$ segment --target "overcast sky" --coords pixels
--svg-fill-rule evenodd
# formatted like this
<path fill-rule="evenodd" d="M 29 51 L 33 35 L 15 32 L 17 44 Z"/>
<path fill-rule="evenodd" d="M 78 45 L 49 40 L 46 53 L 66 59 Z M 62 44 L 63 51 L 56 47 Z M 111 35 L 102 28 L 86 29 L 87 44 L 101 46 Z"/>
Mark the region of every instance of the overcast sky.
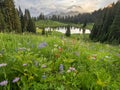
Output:
<path fill-rule="evenodd" d="M 20 6 L 22 9 L 23 11 L 26 7 L 26 9 L 29 9 L 33 17 L 34 16 L 35 16 L 42 12 L 43 13 L 47 14 L 51 12 L 58 11 L 67 11 L 68 8 L 74 5 L 74 6 L 78 6 L 82 8 L 82 10 L 84 10 L 86 12 L 91 12 L 100 8 L 102 8 L 110 4 L 111 3 L 118 1 L 116 0 L 14 0 L 15 2 L 16 7 Z M 74 9 L 72 10 L 76 10 L 78 11 L 77 9 L 81 10 L 77 7 L 75 8 L 76 7 L 71 7 Z"/>

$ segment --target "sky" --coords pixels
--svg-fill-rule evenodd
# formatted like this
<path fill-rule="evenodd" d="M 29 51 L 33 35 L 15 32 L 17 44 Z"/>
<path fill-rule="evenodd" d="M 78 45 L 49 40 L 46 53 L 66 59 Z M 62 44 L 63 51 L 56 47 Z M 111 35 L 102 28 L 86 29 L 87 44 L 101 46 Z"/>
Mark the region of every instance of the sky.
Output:
<path fill-rule="evenodd" d="M 84 12 L 93 12 L 94 10 L 98 10 L 100 8 L 106 7 L 108 5 L 112 3 L 118 1 L 116 0 L 14 0 L 16 7 L 19 7 L 20 6 L 22 10 L 27 9 L 29 9 L 31 13 L 32 16 L 37 16 L 41 13 L 48 14 L 52 12 L 67 12 L 71 10 L 71 11 Z"/>

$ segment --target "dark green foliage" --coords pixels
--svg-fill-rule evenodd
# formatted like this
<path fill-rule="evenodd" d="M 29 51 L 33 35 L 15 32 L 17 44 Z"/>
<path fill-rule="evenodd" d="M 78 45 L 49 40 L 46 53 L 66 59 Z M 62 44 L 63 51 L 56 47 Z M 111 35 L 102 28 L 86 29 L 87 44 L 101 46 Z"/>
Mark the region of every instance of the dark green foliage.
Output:
<path fill-rule="evenodd" d="M 83 23 L 83 27 L 84 29 L 87 25 L 87 21 L 85 19 L 85 22 Z"/>
<path fill-rule="evenodd" d="M 65 35 L 68 37 L 70 37 L 71 34 L 70 27 L 68 24 L 67 29 Z"/>
<path fill-rule="evenodd" d="M 118 4 L 111 4 L 113 5 L 108 7 L 104 9 L 103 9 L 101 14 L 99 14 L 98 18 L 95 23 L 92 30 L 90 37 L 92 40 L 97 41 L 103 42 L 107 42 L 114 43 L 112 42 L 116 43 L 120 43 L 120 2 L 116 3 Z"/>
<path fill-rule="evenodd" d="M 29 25 L 28 25 L 30 18 L 31 18 L 30 13 L 28 9 L 25 9 L 24 20 L 24 31 L 22 32 L 28 32 L 29 30 Z"/>
<path fill-rule="evenodd" d="M 2 13 L 0 8 L 0 32 L 4 32 L 5 26 L 4 18 Z"/>
<path fill-rule="evenodd" d="M 4 7 L 3 8 L 4 10 L 3 15 L 4 13 L 5 22 L 7 26 L 8 32 L 14 31 L 17 32 L 21 32 L 21 26 L 18 14 L 15 8 L 15 6 L 13 0 L 4 0 Z"/>
<path fill-rule="evenodd" d="M 35 33 L 36 31 L 36 29 L 34 21 L 31 19 L 28 21 L 27 30 L 28 32 L 32 32 Z"/>
<path fill-rule="evenodd" d="M 103 18 L 106 16 L 104 14 L 105 10 L 101 11 L 100 9 L 98 12 L 102 12 L 98 14 L 97 12 L 97 16 L 96 14 L 97 18 L 94 25 L 90 35 L 90 37 L 93 41 L 93 39 L 96 40 L 97 40 L 98 35 L 100 35 L 100 31 L 101 27 L 103 24 L 104 19 Z M 96 13 L 96 12 L 95 11 L 95 13 Z M 101 18 L 102 18 L 103 19 L 101 19 Z"/>
<path fill-rule="evenodd" d="M 14 30 L 16 31 L 14 32 L 21 33 L 22 32 L 21 28 L 21 24 L 20 19 L 18 15 L 17 8 L 14 15 L 15 23 L 15 25 L 13 29 Z"/>
<path fill-rule="evenodd" d="M 13 32 L 14 31 L 15 32 L 19 32 L 17 33 L 21 32 L 21 25 L 18 14 L 17 9 L 16 11 L 15 6 L 13 0 L 1 0 L 0 5 L 0 15 L 1 25 L 0 25 L 2 29 L 2 32 Z"/>
<path fill-rule="evenodd" d="M 111 26 L 109 31 L 108 38 L 110 42 L 114 42 L 115 40 L 116 43 L 120 43 L 120 1 L 117 5 L 117 11 L 114 19 Z"/>
<path fill-rule="evenodd" d="M 13 0 L 0 0 L 0 32 L 13 32 L 17 33 L 26 32 L 31 32 L 35 33 L 36 31 L 35 24 L 33 20 L 30 15 L 29 10 L 26 9 L 25 11 L 25 15 L 23 15 L 23 13 L 20 7 L 19 6 L 19 11 L 16 9 L 14 4 Z"/>
<path fill-rule="evenodd" d="M 4 5 L 3 0 L 0 0 L 0 32 L 4 32 L 5 27 L 5 23 L 4 19 L 3 10 Z"/>
<path fill-rule="evenodd" d="M 23 13 L 20 7 L 19 6 L 19 11 L 18 11 L 20 19 L 22 32 L 26 31 L 24 30 L 25 28 L 25 22 Z"/>
<path fill-rule="evenodd" d="M 21 24 L 23 21 L 22 27 L 22 31 L 25 32 L 31 32 L 35 33 L 36 31 L 35 23 L 33 19 L 31 17 L 30 13 L 28 9 L 25 10 L 25 15 L 23 16 L 21 12 Z M 19 10 L 19 12 L 20 12 L 20 11 Z"/>
<path fill-rule="evenodd" d="M 45 17 L 43 13 L 42 13 L 38 16 L 38 20 L 45 20 Z"/>
<path fill-rule="evenodd" d="M 93 23 L 94 19 L 94 17 L 96 17 L 93 12 L 93 14 L 88 13 L 84 13 L 82 14 L 75 15 L 73 16 L 67 15 L 67 16 L 53 15 L 50 17 L 49 18 L 50 20 L 62 22 L 67 23 L 73 23 L 77 24 L 80 23 L 84 23 L 87 19 L 88 23 Z"/>
<path fill-rule="evenodd" d="M 42 31 L 42 35 L 45 35 L 45 28 L 43 28 Z"/>
<path fill-rule="evenodd" d="M 85 32 L 86 28 L 85 28 L 87 25 L 87 21 L 85 19 L 85 23 L 84 21 L 82 28 L 83 30 L 83 34 L 85 34 Z"/>

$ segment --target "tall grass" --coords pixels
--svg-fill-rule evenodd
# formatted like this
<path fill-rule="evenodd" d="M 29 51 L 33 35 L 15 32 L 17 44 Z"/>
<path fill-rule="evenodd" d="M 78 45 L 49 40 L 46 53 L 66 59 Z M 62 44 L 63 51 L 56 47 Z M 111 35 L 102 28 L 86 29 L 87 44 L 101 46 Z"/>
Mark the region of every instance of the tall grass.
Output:
<path fill-rule="evenodd" d="M 74 90 L 119 90 L 120 88 L 120 46 L 113 46 L 106 44 L 95 43 L 91 42 L 88 38 L 88 36 L 83 37 L 82 35 L 74 35 L 70 38 L 68 38 L 61 34 L 57 34 L 55 31 L 51 36 L 44 36 L 28 34 L 29 35 L 23 34 L 25 35 L 7 34 L 0 34 L 0 90 L 17 90 L 15 89 L 22 90 Z M 2 83 L 5 79 L 8 83 Z M 17 80 L 14 83 L 13 80 Z M 15 78 L 19 78 L 18 80 Z"/>

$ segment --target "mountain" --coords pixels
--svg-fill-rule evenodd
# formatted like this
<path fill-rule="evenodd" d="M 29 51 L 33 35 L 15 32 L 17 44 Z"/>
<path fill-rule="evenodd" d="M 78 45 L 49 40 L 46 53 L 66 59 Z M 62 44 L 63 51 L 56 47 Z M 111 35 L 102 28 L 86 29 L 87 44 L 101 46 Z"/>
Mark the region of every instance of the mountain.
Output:
<path fill-rule="evenodd" d="M 71 12 L 69 11 L 81 12 L 79 13 L 83 12 L 83 8 L 81 6 L 73 5 L 69 7 L 68 6 L 67 11 Z"/>
<path fill-rule="evenodd" d="M 81 6 L 73 5 L 69 7 L 65 10 L 62 10 L 50 12 L 50 13 L 46 15 L 48 17 L 54 15 L 66 16 L 70 15 L 71 16 L 78 15 L 80 13 L 85 13 L 85 11 Z"/>
<path fill-rule="evenodd" d="M 75 16 L 73 15 L 77 15 L 81 12 L 75 11 L 70 11 L 66 13 L 66 15 Z"/>
<path fill-rule="evenodd" d="M 56 12 L 52 12 L 46 15 L 48 17 L 52 16 L 53 15 L 66 16 L 70 15 L 71 16 L 78 15 L 80 13 L 76 11 L 63 12 L 55 11 Z"/>
<path fill-rule="evenodd" d="M 63 15 L 64 17 L 65 13 L 66 12 L 60 11 L 52 11 L 54 12 L 50 12 L 50 13 L 46 15 L 48 17 L 54 15 L 58 15 L 62 16 Z"/>
<path fill-rule="evenodd" d="M 38 8 L 34 7 L 30 7 L 29 9 L 32 14 L 32 16 L 35 16 L 41 14 L 39 13 L 44 13 L 46 17 L 49 17 L 53 15 L 67 16 L 70 15 L 71 16 L 78 15 L 80 13 L 85 13 L 85 11 L 81 6 L 77 5 L 73 5 L 65 9 L 60 9 L 59 7 L 56 11 L 56 9 L 46 8 L 42 8 L 36 7 Z M 47 12 L 47 13 L 46 14 L 46 12 Z"/>

